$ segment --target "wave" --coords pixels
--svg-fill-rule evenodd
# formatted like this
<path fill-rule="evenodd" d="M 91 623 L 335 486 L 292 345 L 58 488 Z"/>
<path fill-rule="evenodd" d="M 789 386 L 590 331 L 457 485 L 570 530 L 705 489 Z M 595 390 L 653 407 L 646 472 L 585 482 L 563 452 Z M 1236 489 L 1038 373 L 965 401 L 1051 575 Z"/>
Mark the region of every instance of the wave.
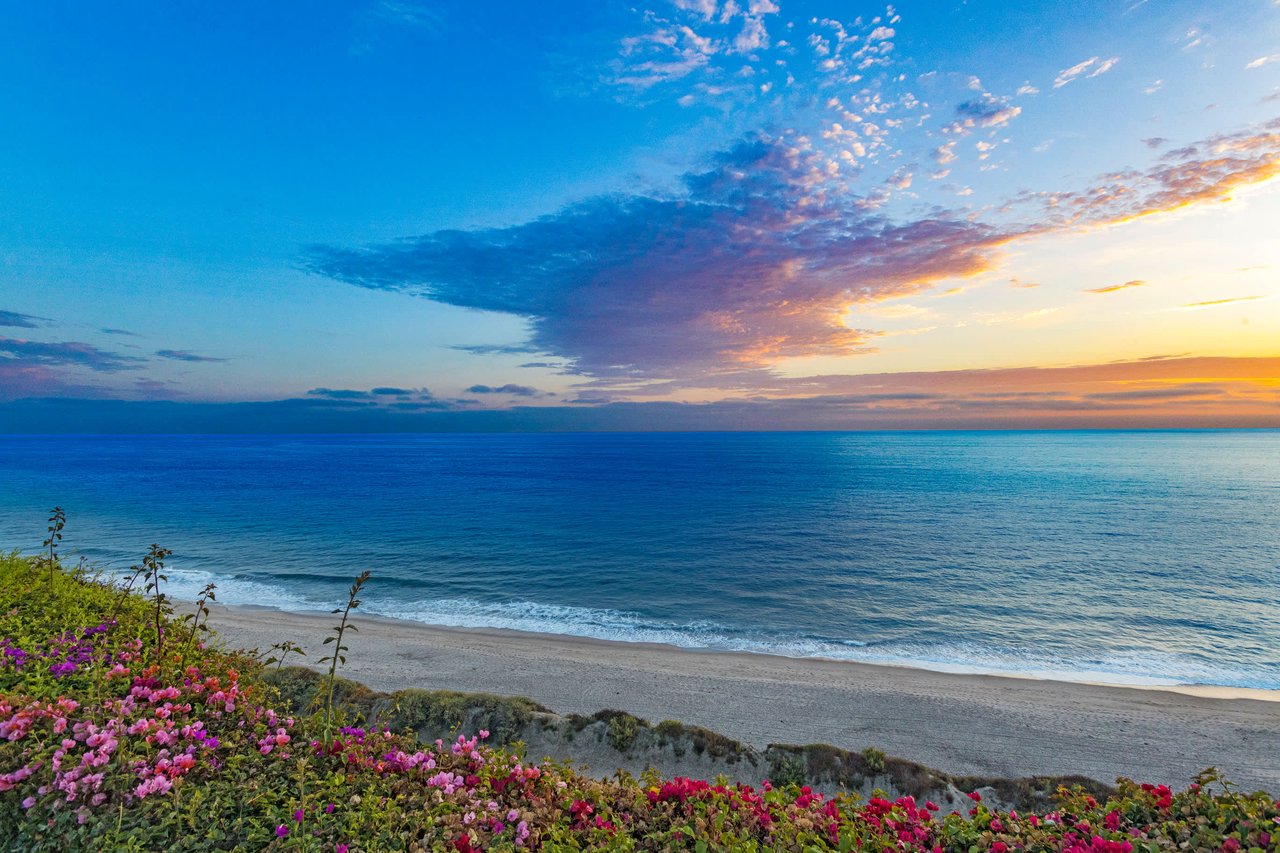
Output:
<path fill-rule="evenodd" d="M 1280 690 L 1280 666 L 1229 667 L 1188 655 L 1156 650 L 1129 653 L 1113 651 L 1093 657 L 1048 654 L 1031 648 L 997 648 L 969 641 L 931 642 L 829 637 L 781 631 L 752 630 L 705 621 L 675 622 L 652 618 L 636 612 L 525 601 L 490 602 L 461 598 L 365 601 L 362 613 L 444 627 L 506 630 L 572 636 L 619 642 L 662 644 L 692 650 L 759 653 L 793 658 L 839 660 L 955 673 L 1009 675 L 1067 681 L 1146 686 L 1203 685 Z M 337 602 L 329 594 L 322 599 L 279 584 L 242 574 L 229 577 L 196 570 L 171 570 L 170 596 L 192 601 L 209 581 L 217 583 L 219 603 L 256 605 L 296 611 L 329 611 Z"/>

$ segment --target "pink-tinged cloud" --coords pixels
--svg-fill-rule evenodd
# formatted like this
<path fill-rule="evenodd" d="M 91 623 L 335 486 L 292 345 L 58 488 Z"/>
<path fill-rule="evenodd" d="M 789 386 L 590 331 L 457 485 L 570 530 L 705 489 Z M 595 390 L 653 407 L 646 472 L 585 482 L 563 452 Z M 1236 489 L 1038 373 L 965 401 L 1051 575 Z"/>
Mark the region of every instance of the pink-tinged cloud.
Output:
<path fill-rule="evenodd" d="M 861 198 L 831 193 L 813 159 L 777 140 L 751 139 L 718 156 L 710 171 L 686 175 L 683 197 L 608 197 L 589 200 L 520 226 L 482 231 L 442 231 L 403 242 L 360 250 L 314 247 L 308 265 L 315 272 L 367 288 L 404 292 L 459 306 L 516 314 L 529 319 L 532 331 L 529 348 L 570 359 L 576 372 L 615 379 L 684 378 L 762 368 L 788 356 L 847 355 L 867 346 L 873 335 L 844 325 L 849 305 L 915 292 L 942 278 L 971 275 L 987 270 L 1011 234 L 962 217 L 942 214 L 898 224 L 867 209 Z"/>
<path fill-rule="evenodd" d="M 1269 122 L 1259 130 L 1216 136 L 1166 153 L 1157 165 L 1145 171 L 1127 171 L 1106 176 L 1087 190 L 1044 194 L 1037 196 L 1048 204 L 1050 223 L 1059 226 L 1074 225 L 1108 225 L 1176 210 L 1196 204 L 1228 200 L 1240 189 L 1270 180 L 1280 175 L 1280 118 Z"/>
<path fill-rule="evenodd" d="M 1118 284 L 1085 290 L 1086 293 L 1101 294 L 1111 293 L 1131 288 L 1146 286 L 1147 282 L 1145 280 L 1135 279 Z"/>
<path fill-rule="evenodd" d="M 1280 175 L 1280 121 L 1259 130 L 1216 137 L 1170 152 L 1152 169 L 1109 175 L 1085 190 L 1028 196 L 1030 223 L 997 225 L 963 212 L 934 211 L 922 218 L 895 221 L 876 212 L 877 196 L 852 194 L 826 170 L 824 157 L 794 140 L 753 137 L 714 157 L 710 169 L 685 175 L 680 194 L 612 196 L 590 199 L 513 227 L 470 231 L 448 230 L 368 248 L 310 247 L 303 264 L 312 272 L 370 289 L 405 293 L 452 305 L 526 317 L 531 331 L 528 342 L 504 351 L 549 353 L 567 361 L 569 371 L 601 381 L 599 390 L 625 393 L 667 382 L 671 387 L 765 388 L 771 367 L 787 357 L 855 355 L 873 348 L 878 332 L 846 326 L 849 307 L 920 292 L 945 280 L 988 272 L 998 264 L 1005 245 L 1027 236 L 1111 224 L 1229 197 L 1238 189 Z"/>

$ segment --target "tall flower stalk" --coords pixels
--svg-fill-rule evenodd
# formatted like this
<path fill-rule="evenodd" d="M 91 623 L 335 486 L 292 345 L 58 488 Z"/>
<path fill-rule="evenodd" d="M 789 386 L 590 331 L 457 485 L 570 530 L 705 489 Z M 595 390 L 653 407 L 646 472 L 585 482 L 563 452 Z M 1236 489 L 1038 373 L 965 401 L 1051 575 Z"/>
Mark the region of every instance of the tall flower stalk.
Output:
<path fill-rule="evenodd" d="M 58 563 L 57 548 L 63 537 L 62 532 L 65 526 L 66 514 L 62 507 L 56 505 L 51 512 L 48 522 L 47 532 L 48 536 L 42 543 L 42 547 L 47 548 L 48 552 L 47 560 L 49 573 L 49 587 L 51 594 L 53 590 L 55 569 Z"/>
<path fill-rule="evenodd" d="M 157 653 L 162 653 L 164 636 L 163 621 L 169 598 L 162 592 L 162 583 L 169 579 L 163 572 L 166 558 L 171 555 L 172 551 L 153 543 L 148 553 L 143 559 L 143 569 L 147 580 L 145 590 L 152 598 L 154 603 L 154 622 Z"/>
<path fill-rule="evenodd" d="M 334 629 L 335 633 L 324 640 L 325 646 L 333 642 L 334 648 L 331 654 L 320 659 L 320 663 L 330 663 L 327 679 L 327 693 L 325 713 L 324 736 L 325 744 L 330 741 L 333 713 L 333 700 L 337 666 L 346 662 L 345 653 L 349 649 L 344 643 L 344 638 L 347 631 L 357 632 L 357 628 L 349 623 L 350 612 L 359 606 L 361 602 L 358 597 L 364 584 L 370 579 L 371 572 L 366 570 L 357 577 L 350 588 L 346 605 L 333 610 L 332 614 L 341 614 L 340 622 Z"/>

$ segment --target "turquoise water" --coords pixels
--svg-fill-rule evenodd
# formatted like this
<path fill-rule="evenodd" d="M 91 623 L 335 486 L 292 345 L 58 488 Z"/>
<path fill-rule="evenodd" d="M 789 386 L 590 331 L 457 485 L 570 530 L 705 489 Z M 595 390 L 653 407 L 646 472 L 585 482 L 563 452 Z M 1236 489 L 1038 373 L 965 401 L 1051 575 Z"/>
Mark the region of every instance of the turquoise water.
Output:
<path fill-rule="evenodd" d="M 43 537 L 47 508 L 59 503 L 69 512 L 65 549 L 118 571 L 138 561 L 153 540 L 173 549 L 172 593 L 192 597 L 209 579 L 218 582 L 220 601 L 327 610 L 341 598 L 352 575 L 366 568 L 374 573 L 365 600 L 369 611 L 442 625 L 498 627 L 687 646 L 896 663 L 960 671 L 1009 672 L 1132 683 L 1200 683 L 1280 689 L 1280 432 L 1274 431 L 1143 432 L 0 437 L 0 547 L 35 551 Z"/>

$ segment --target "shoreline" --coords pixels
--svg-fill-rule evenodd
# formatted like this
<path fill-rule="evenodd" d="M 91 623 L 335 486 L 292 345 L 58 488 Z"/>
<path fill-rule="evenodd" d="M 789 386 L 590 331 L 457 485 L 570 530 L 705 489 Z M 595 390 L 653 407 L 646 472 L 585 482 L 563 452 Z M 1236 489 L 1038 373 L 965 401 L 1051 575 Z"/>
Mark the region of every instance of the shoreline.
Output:
<path fill-rule="evenodd" d="M 356 610 L 352 618 L 362 621 L 490 637 L 497 639 L 508 638 L 516 641 L 526 638 L 611 647 L 616 649 L 661 650 L 677 654 L 742 656 L 800 662 L 810 661 L 857 667 L 869 667 L 967 677 L 978 677 L 1133 690 L 1169 692 L 1209 699 L 1243 699 L 1265 702 L 1280 702 L 1280 690 L 1207 684 L 1150 682 L 1142 683 L 1084 678 L 1059 677 L 1058 673 L 1040 674 L 1035 672 L 973 668 L 967 668 L 962 664 L 943 664 L 924 661 L 859 660 L 819 656 L 789 655 L 773 652 L 688 646 L 650 641 L 610 639 L 577 634 L 535 631 L 503 627 L 443 625 Z M 329 617 L 331 613 L 321 610 L 295 610 L 272 605 L 238 603 L 216 605 L 229 610 L 290 614 L 310 618 Z"/>
<path fill-rule="evenodd" d="M 957 775 L 1029 776 L 1079 773 L 1109 783 L 1119 776 L 1184 786 L 1205 767 L 1216 766 L 1240 786 L 1280 789 L 1280 767 L 1265 759 L 1280 752 L 1280 691 L 1188 686 L 1095 684 L 996 674 L 965 674 L 884 664 L 701 649 L 499 629 L 441 627 L 357 612 L 343 676 L 383 691 L 416 688 L 526 696 L 562 714 L 617 708 L 657 722 L 668 718 L 707 728 L 761 749 L 771 743 L 826 743 L 853 751 L 869 746 Z M 260 605 L 211 605 L 210 624 L 228 646 L 265 649 L 285 639 L 303 644 L 309 656 L 287 662 L 315 667 L 334 619 L 329 613 L 288 611 Z"/>

